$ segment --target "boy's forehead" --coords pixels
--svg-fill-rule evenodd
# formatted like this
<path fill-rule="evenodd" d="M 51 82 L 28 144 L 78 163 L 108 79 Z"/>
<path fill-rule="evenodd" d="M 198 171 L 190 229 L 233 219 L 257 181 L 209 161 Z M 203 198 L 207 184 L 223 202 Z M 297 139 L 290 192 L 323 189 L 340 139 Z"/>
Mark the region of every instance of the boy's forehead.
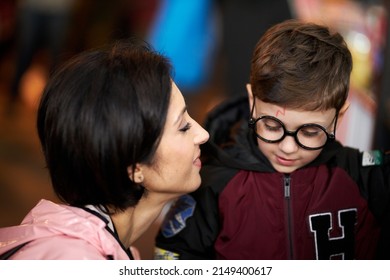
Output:
<path fill-rule="evenodd" d="M 292 109 L 282 105 L 278 105 L 270 103 L 263 102 L 259 100 L 256 105 L 257 111 L 257 115 L 269 115 L 277 118 L 286 122 L 290 121 L 306 123 L 310 122 L 311 123 L 327 123 L 330 119 L 334 118 L 336 111 L 334 108 L 326 110 L 316 111 L 308 110 Z"/>

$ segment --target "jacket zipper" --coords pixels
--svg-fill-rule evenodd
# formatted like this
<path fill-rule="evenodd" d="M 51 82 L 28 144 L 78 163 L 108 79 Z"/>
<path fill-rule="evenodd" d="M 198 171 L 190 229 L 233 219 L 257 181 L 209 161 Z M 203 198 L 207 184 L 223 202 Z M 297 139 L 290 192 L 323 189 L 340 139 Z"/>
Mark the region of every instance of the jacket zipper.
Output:
<path fill-rule="evenodd" d="M 286 206 L 287 216 L 287 232 L 289 251 L 288 250 L 289 259 L 293 259 L 293 250 L 292 229 L 292 219 L 291 214 L 292 216 L 291 209 L 291 199 L 290 201 L 291 195 L 291 180 L 290 176 L 286 175 L 285 177 L 284 175 L 284 197 L 286 202 L 287 208 Z"/>

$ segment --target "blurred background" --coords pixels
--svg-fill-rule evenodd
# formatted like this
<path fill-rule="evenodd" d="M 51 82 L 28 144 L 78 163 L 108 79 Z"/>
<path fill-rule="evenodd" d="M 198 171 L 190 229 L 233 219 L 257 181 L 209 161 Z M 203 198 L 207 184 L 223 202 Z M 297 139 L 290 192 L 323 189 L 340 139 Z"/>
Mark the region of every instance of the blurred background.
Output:
<path fill-rule="evenodd" d="M 170 58 L 175 68 L 174 79 L 185 97 L 189 112 L 198 122 L 202 123 L 208 111 L 227 98 L 246 94 L 245 85 L 249 79 L 250 58 L 255 44 L 266 29 L 276 23 L 289 18 L 297 18 L 327 24 L 336 29 L 344 36 L 353 55 L 354 64 L 349 99 L 351 106 L 337 134 L 339 140 L 345 144 L 362 150 L 377 149 L 390 149 L 390 41 L 388 19 L 390 0 L 268 0 L 61 0 L 0 0 L 0 227 L 18 224 L 33 206 L 42 198 L 57 201 L 50 184 L 50 180 L 44 163 L 35 128 L 36 109 L 41 92 L 51 72 L 66 59 L 83 50 L 101 46 L 114 40 L 131 36 L 141 37 L 151 43 L 154 48 Z M 152 259 L 154 240 L 162 216 L 153 226 L 135 245 L 139 248 L 143 259 Z"/>

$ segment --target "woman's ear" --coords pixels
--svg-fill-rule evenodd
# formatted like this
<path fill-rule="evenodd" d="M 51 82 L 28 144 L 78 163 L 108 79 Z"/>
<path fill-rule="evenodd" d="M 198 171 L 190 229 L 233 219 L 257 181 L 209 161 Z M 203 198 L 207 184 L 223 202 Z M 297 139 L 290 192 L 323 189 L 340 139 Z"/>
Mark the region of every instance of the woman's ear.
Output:
<path fill-rule="evenodd" d="M 248 95 L 249 107 L 249 111 L 251 112 L 254 100 L 252 92 L 251 84 L 247 83 L 249 84 L 246 84 L 247 93 Z M 254 112 L 252 113 L 255 113 L 255 108 L 254 107 Z M 253 114 L 255 115 L 257 114 Z M 252 117 L 251 115 L 250 117 Z"/>
<path fill-rule="evenodd" d="M 348 101 L 346 101 L 340 110 L 338 114 L 337 127 L 339 127 L 339 125 L 343 119 L 343 118 L 345 115 L 345 114 L 349 108 L 350 104 Z"/>
<path fill-rule="evenodd" d="M 144 180 L 144 176 L 142 170 L 142 168 L 140 164 L 136 164 L 135 168 L 132 167 L 134 166 L 129 166 L 127 169 L 128 174 L 130 179 L 134 182 L 138 184 L 141 184 Z"/>

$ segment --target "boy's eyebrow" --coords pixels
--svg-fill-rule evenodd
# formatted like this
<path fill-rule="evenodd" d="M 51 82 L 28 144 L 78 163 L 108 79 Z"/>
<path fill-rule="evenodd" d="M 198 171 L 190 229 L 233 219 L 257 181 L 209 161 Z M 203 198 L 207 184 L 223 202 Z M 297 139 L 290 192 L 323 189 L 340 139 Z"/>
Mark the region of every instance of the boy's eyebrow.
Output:
<path fill-rule="evenodd" d="M 176 119 L 173 124 L 176 125 L 180 120 L 183 115 L 187 110 L 187 109 L 186 105 L 181 111 L 177 118 Z"/>

